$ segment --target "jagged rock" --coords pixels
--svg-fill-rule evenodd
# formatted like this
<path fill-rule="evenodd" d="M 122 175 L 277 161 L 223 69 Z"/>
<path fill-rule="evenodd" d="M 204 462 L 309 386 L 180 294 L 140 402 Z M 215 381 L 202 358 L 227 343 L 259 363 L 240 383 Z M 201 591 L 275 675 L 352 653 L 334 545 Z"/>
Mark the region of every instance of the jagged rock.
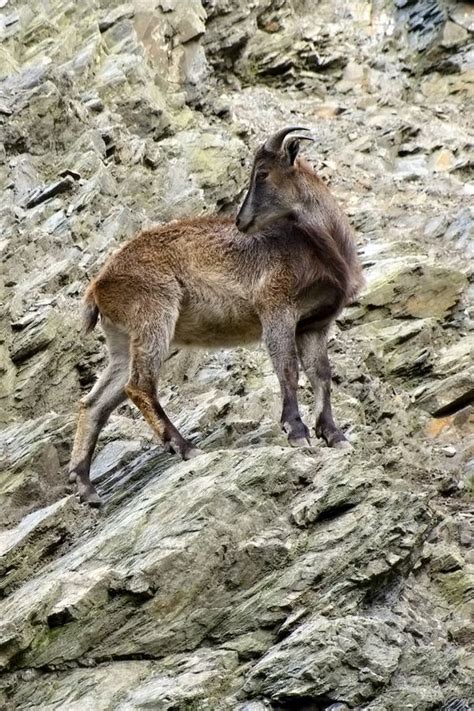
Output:
<path fill-rule="evenodd" d="M 474 255 L 474 208 L 466 207 L 456 214 L 451 224 L 445 232 L 445 239 L 451 242 L 469 258 Z"/>
<path fill-rule="evenodd" d="M 14 168 L 14 180 L 16 200 L 19 204 L 25 203 L 29 194 L 31 194 L 38 184 L 39 180 L 38 174 L 31 156 L 27 154 L 25 155 L 21 155 L 13 162 Z"/>
<path fill-rule="evenodd" d="M 191 707 L 221 709 L 230 708 L 220 702 L 226 690 L 228 676 L 236 670 L 238 663 L 235 653 L 204 649 L 193 655 L 175 655 L 167 657 L 158 663 L 149 661 L 125 661 L 117 663 L 121 673 L 117 674 L 117 664 L 103 664 L 96 668 L 74 670 L 72 674 L 54 673 L 54 685 L 40 677 L 33 680 L 16 699 L 17 708 L 24 708 L 33 695 L 37 704 L 58 710 L 66 704 L 72 710 L 92 706 L 101 711 L 116 709 L 123 711 L 146 707 L 152 704 L 164 710 Z"/>
<path fill-rule="evenodd" d="M 17 363 L 21 362 L 47 347 L 55 337 L 58 329 L 58 321 L 52 309 L 43 309 L 38 311 L 29 313 L 17 321 L 11 324 L 14 333 L 10 355 L 13 362 Z"/>
<path fill-rule="evenodd" d="M 466 285 L 466 276 L 460 271 L 430 263 L 412 257 L 393 261 L 381 262 L 367 274 L 369 283 L 360 300 L 364 306 L 386 308 L 394 317 L 443 318 L 458 301 Z"/>
<path fill-rule="evenodd" d="M 457 23 L 449 21 L 444 26 L 441 44 L 443 47 L 450 48 L 464 44 L 469 36 L 468 31 Z"/>
<path fill-rule="evenodd" d="M 434 360 L 433 373 L 436 379 L 431 379 L 421 385 L 414 390 L 413 394 L 417 401 L 430 412 L 437 416 L 450 415 L 453 411 L 462 409 L 465 405 L 469 405 L 474 397 L 474 369 L 472 365 L 474 350 L 474 336 L 467 336 L 441 351 Z"/>
<path fill-rule="evenodd" d="M 263 693 L 276 701 L 300 694 L 332 697 L 334 670 L 344 665 L 361 670 L 347 673 L 335 692 L 348 702 L 367 697 L 386 675 L 392 676 L 408 638 L 401 627 L 375 619 L 353 616 L 361 595 L 374 594 L 391 570 L 402 570 L 423 538 L 429 521 L 422 500 L 406 495 L 395 485 L 391 492 L 379 487 L 381 472 L 374 471 L 372 491 L 352 501 L 353 510 L 345 509 L 340 500 L 308 533 L 292 527 L 285 513 L 292 498 L 301 499 L 301 481 L 316 491 L 330 490 L 352 472 L 349 459 L 331 452 L 323 472 L 327 485 L 314 476 L 314 457 L 278 448 L 259 448 L 232 453 L 220 452 L 168 468 L 120 508 L 112 509 L 100 532 L 82 533 L 81 542 L 50 565 L 48 572 L 33 576 L 3 602 L 3 665 L 14 654 L 15 666 L 26 668 L 61 664 L 60 659 L 90 661 L 142 654 L 164 657 L 158 664 L 147 662 L 145 687 L 131 681 L 133 700 L 175 688 L 179 698 L 188 693 L 204 694 L 196 672 L 190 689 L 184 677 L 170 685 L 154 673 L 158 669 L 186 668 L 190 656 L 169 657 L 168 648 L 197 649 L 204 634 L 229 648 L 232 639 L 265 624 L 291 633 L 283 643 L 277 641 L 250 672 L 243 687 L 250 693 Z M 217 651 L 232 663 L 225 664 L 220 677 L 228 693 L 239 680 L 237 653 Z M 121 689 L 107 681 L 103 685 L 104 709 Z M 189 558 L 201 576 L 183 586 L 178 575 L 187 575 Z M 217 584 L 215 602 L 209 589 L 201 588 L 211 569 Z M 317 639 L 321 632 L 321 645 L 309 654 L 305 638 Z M 70 688 L 72 678 L 63 672 L 56 675 L 58 684 Z M 86 704 L 88 691 L 78 684 L 75 698 Z M 346 610 L 336 621 L 320 615 L 337 609 Z M 51 693 L 36 680 L 27 683 L 40 694 Z M 22 525 L 41 527 L 46 513 Z M 248 505 L 258 501 L 259 491 L 267 491 L 265 506 Z M 64 526 L 62 503 L 53 511 Z M 291 657 L 294 670 L 288 678 L 286 654 Z M 21 528 L 9 534 L 10 540 L 21 540 Z M 298 682 L 298 655 L 305 684 Z M 223 534 L 237 520 L 231 539 Z M 186 530 L 176 528 L 176 522 L 188 521 Z M 183 517 L 178 510 L 184 506 L 190 512 Z M 61 570 L 61 584 L 56 583 L 58 565 Z M 313 683 L 309 671 L 319 669 Z M 206 689 L 207 699 L 212 698 L 212 690 Z M 314 611 L 308 621 L 306 609 Z M 354 532 L 364 533 L 363 542 Z M 379 556 L 384 549 L 385 563 Z"/>
<path fill-rule="evenodd" d="M 25 206 L 27 209 L 35 206 L 53 197 L 59 193 L 67 191 L 71 189 L 74 182 L 73 178 L 71 176 L 67 176 L 42 189 L 38 188 L 25 198 Z"/>
<path fill-rule="evenodd" d="M 238 451 L 230 455 L 220 452 L 197 459 L 193 464 L 175 464 L 113 515 L 99 536 L 86 537 L 83 544 L 60 560 L 63 593 L 50 586 L 55 577 L 54 564 L 48 576 L 41 575 L 27 583 L 33 597 L 13 593 L 6 603 L 6 649 L 23 649 L 24 661 L 20 666 L 41 666 L 59 658 L 97 658 L 104 654 L 135 654 L 161 650 L 165 655 L 173 638 L 174 649 L 198 645 L 207 625 L 212 625 L 212 637 L 223 640 L 256 628 L 260 617 L 281 624 L 300 597 L 320 578 L 318 597 L 320 610 L 333 603 L 341 572 L 347 580 L 343 591 L 347 602 L 357 599 L 359 586 L 370 585 L 406 558 L 427 525 L 421 502 L 398 509 L 396 492 L 388 497 L 377 492 L 362 507 L 344 515 L 333 510 L 334 524 L 313 530 L 302 559 L 298 563 L 298 545 L 286 516 L 285 501 L 297 492 L 297 482 L 314 470 L 314 457 L 306 455 L 294 456 L 292 449 L 264 448 L 254 450 L 252 458 Z M 201 556 L 201 580 L 207 578 L 209 565 L 221 582 L 215 591 L 220 600 L 217 608 L 207 592 L 205 606 L 198 612 L 204 602 L 198 577 L 177 606 L 173 601 L 183 585 L 177 576 L 187 557 Z M 68 615 L 71 622 L 59 637 L 49 638 L 45 625 L 50 614 Z M 269 499 L 259 515 L 254 507 L 246 508 L 262 488 L 278 496 L 279 505 Z M 339 481 L 342 461 L 348 462 L 343 471 L 350 472 L 348 460 L 332 455 L 333 465 L 325 477 L 330 481 Z M 349 532 L 356 529 L 359 520 L 364 520 L 364 543 L 359 538 L 357 557 Z M 222 533 L 235 519 L 239 520 L 239 540 L 236 529 L 222 551 Z M 377 559 L 377 549 L 388 540 L 392 541 L 385 563 Z M 133 595 L 149 597 L 151 602 L 133 612 Z M 162 609 L 159 629 L 152 620 L 154 609 Z M 268 574 L 266 570 L 289 566 L 283 575 Z M 175 521 L 187 521 L 187 529 L 177 532 Z M 301 579 L 299 595 L 293 594 L 295 576 Z M 176 573 L 163 577 L 162 566 L 168 569 L 171 564 Z M 402 509 L 408 517 L 401 528 L 398 518 Z M 78 566 L 88 568 L 87 576 L 77 576 Z M 95 627 L 93 651 L 90 645 L 91 624 Z M 202 614 L 208 607 L 216 609 L 209 618 Z M 109 589 L 115 592 L 110 602 L 104 592 Z M 185 517 L 179 514 L 180 505 L 190 512 Z M 34 613 L 35 624 L 23 626 Z M 235 598 L 236 587 L 247 591 Z M 167 540 L 164 551 L 157 542 Z M 226 610 L 226 598 L 233 606 Z M 320 489 L 317 477 L 313 484 Z M 38 619 L 39 607 L 44 611 Z"/>
<path fill-rule="evenodd" d="M 9 411 L 8 404 L 13 394 L 15 387 L 16 373 L 16 369 L 10 357 L 8 349 L 4 344 L 0 344 L 0 422 L 3 424 L 9 422 L 11 417 L 11 412 Z"/>
<path fill-rule="evenodd" d="M 462 2 L 450 8 L 449 12 L 449 16 L 454 22 L 472 32 L 474 31 L 474 14 L 472 6 L 466 2 Z"/>
<path fill-rule="evenodd" d="M 191 212 L 197 213 L 227 204 L 239 186 L 243 176 L 242 163 L 245 148 L 239 139 L 212 130 L 202 131 L 190 130 L 181 132 L 177 136 L 165 139 L 150 151 L 146 152 L 146 161 L 157 167 L 152 177 L 154 188 L 154 205 L 150 212 L 151 219 L 165 221 L 187 215 Z M 137 182 L 144 180 L 143 171 L 130 174 L 130 179 L 138 191 L 146 188 Z"/>
<path fill-rule="evenodd" d="M 222 3 L 218 0 L 212 0 L 207 4 L 208 24 L 208 31 L 204 39 L 204 45 L 208 56 L 214 67 L 221 71 L 232 70 L 250 38 L 254 35 L 257 28 L 257 18 L 272 6 L 276 9 L 285 4 L 279 0 L 277 5 L 267 0 L 245 0 L 245 2 L 239 2 L 232 0 Z"/>
<path fill-rule="evenodd" d="M 470 711 L 470 705 L 468 701 L 463 699 L 450 699 L 442 706 L 441 711 Z"/>
<path fill-rule="evenodd" d="M 68 453 L 67 443 L 72 434 L 72 423 L 70 419 L 52 413 L 38 417 L 25 423 L 12 424 L 0 432 L 0 467 L 3 475 L 0 490 L 0 500 L 3 512 L 2 523 L 8 525 L 39 506 L 55 501 L 64 493 L 66 482 L 60 473 L 60 469 L 67 459 Z"/>
<path fill-rule="evenodd" d="M 430 563 L 431 569 L 435 572 L 441 572 L 443 573 L 452 571 L 462 569 L 464 560 L 458 549 L 453 546 L 439 546 L 431 545 L 427 553 L 430 557 Z"/>
<path fill-rule="evenodd" d="M 432 414 L 436 416 L 441 416 L 450 414 L 454 411 L 459 410 L 473 401 L 474 397 L 474 365 L 465 370 L 450 376 L 442 380 L 429 381 L 425 384 L 421 385 L 414 390 L 413 395 L 418 403 Z"/>
<path fill-rule="evenodd" d="M 257 662 L 247 682 L 247 688 L 254 693 L 263 693 L 278 701 L 289 701 L 293 698 L 323 697 L 347 700 L 352 705 L 359 704 L 373 695 L 375 685 L 385 685 L 397 667 L 401 653 L 402 637 L 386 623 L 348 616 L 336 621 L 320 616 L 315 616 Z M 339 683 L 335 682 L 335 672 L 343 666 L 344 672 Z"/>
<path fill-rule="evenodd" d="M 419 318 L 415 320 L 407 320 L 401 319 L 396 322 L 391 319 L 374 320 L 351 329 L 351 334 L 366 352 L 365 357 L 365 362 L 377 371 L 387 376 L 405 376 L 413 377 L 431 369 L 433 358 L 433 342 L 436 331 L 436 320 L 432 318 Z"/>
<path fill-rule="evenodd" d="M 439 31 L 443 26 L 446 19 L 446 8 L 437 0 L 430 0 L 426 2 L 418 0 L 411 2 L 407 0 L 397 0 L 395 4 L 400 10 L 400 18 L 406 25 L 408 35 L 410 40 L 417 49 L 423 50 L 431 44 Z"/>
<path fill-rule="evenodd" d="M 16 528 L 4 531 L 0 535 L 0 562 L 1 570 L 0 595 L 5 595 L 17 582 L 21 581 L 35 569 L 44 564 L 53 553 L 57 553 L 62 547 L 67 547 L 67 542 L 72 536 L 72 532 L 77 533 L 77 514 L 80 507 L 71 496 L 60 500 L 43 509 L 39 509 L 25 516 Z M 83 519 L 84 528 L 89 521 L 87 514 Z"/>
<path fill-rule="evenodd" d="M 257 701 L 252 701 L 243 704 L 238 707 L 238 711 L 268 711 L 269 706 L 263 702 Z"/>
<path fill-rule="evenodd" d="M 268 25 L 260 19 L 257 30 L 245 45 L 244 50 L 235 66 L 237 72 L 247 83 L 254 83 L 256 78 L 263 82 L 273 83 L 277 81 L 295 85 L 299 88 L 310 89 L 324 96 L 325 92 L 324 84 L 328 77 L 340 76 L 340 70 L 346 65 L 347 60 L 343 52 L 335 50 L 329 43 L 329 36 L 322 22 L 315 23 L 313 17 L 309 23 L 305 17 L 299 17 L 297 22 L 287 11 L 283 10 L 276 15 L 278 24 L 273 32 L 272 24 Z"/>
<path fill-rule="evenodd" d="M 134 13 L 134 8 L 133 4 L 129 3 L 123 3 L 125 4 L 119 5 L 106 14 L 104 18 L 99 21 L 99 28 L 101 32 L 104 32 L 117 22 L 125 18 L 129 18 L 133 17 Z"/>
<path fill-rule="evenodd" d="M 469 368 L 474 355 L 474 333 L 466 336 L 458 341 L 449 346 L 443 348 L 437 357 L 434 369 L 435 373 L 440 376 L 451 375 Z"/>

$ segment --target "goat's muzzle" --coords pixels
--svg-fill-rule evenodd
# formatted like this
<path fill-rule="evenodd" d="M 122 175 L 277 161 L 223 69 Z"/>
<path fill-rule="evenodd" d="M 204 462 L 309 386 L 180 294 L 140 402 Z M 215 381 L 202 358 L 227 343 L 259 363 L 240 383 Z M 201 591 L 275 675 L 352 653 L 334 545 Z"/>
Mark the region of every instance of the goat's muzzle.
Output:
<path fill-rule="evenodd" d="M 253 228 L 255 227 L 255 218 L 246 221 L 241 217 L 239 212 L 236 218 L 235 224 L 240 232 L 245 233 L 251 233 Z"/>

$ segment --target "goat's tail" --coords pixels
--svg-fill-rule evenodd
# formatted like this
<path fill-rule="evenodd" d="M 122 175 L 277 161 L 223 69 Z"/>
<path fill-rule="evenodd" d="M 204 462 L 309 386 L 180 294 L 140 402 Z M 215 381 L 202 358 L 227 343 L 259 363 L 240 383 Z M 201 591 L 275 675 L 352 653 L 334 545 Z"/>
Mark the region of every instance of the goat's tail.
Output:
<path fill-rule="evenodd" d="M 89 334 L 95 327 L 98 321 L 99 311 L 92 288 L 90 286 L 85 293 L 84 305 L 82 314 L 83 324 L 83 331 L 84 335 Z"/>

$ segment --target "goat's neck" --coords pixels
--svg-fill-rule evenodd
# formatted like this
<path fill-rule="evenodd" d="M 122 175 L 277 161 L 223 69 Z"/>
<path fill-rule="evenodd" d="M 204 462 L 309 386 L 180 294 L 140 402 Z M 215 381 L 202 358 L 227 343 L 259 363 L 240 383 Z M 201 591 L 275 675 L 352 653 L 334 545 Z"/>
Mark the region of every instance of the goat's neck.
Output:
<path fill-rule="evenodd" d="M 297 228 L 300 227 L 304 232 L 311 231 L 320 231 L 323 226 L 321 223 L 321 214 L 316 211 L 317 203 L 315 200 L 310 203 L 302 204 L 292 215 L 292 220 Z"/>

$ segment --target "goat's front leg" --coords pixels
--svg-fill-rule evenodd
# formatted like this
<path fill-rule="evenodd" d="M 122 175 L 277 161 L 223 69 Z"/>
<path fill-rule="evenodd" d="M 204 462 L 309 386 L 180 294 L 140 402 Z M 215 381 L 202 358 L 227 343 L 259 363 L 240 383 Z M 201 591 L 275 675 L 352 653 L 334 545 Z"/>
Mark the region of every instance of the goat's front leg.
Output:
<path fill-rule="evenodd" d="M 315 425 L 317 437 L 322 438 L 329 447 L 346 448 L 352 447 L 334 421 L 331 404 L 331 370 L 327 350 L 327 328 L 313 329 L 297 334 L 297 346 L 303 368 L 311 384 L 313 390 L 315 403 Z"/>
<path fill-rule="evenodd" d="M 269 353 L 272 363 L 280 384 L 282 399 L 282 408 L 281 423 L 288 436 L 289 443 L 293 446 L 307 446 L 310 442 L 310 435 L 308 429 L 302 420 L 299 410 L 297 397 L 298 379 L 298 361 L 295 337 L 296 318 L 291 310 L 269 313 L 262 317 L 263 338 Z"/>

